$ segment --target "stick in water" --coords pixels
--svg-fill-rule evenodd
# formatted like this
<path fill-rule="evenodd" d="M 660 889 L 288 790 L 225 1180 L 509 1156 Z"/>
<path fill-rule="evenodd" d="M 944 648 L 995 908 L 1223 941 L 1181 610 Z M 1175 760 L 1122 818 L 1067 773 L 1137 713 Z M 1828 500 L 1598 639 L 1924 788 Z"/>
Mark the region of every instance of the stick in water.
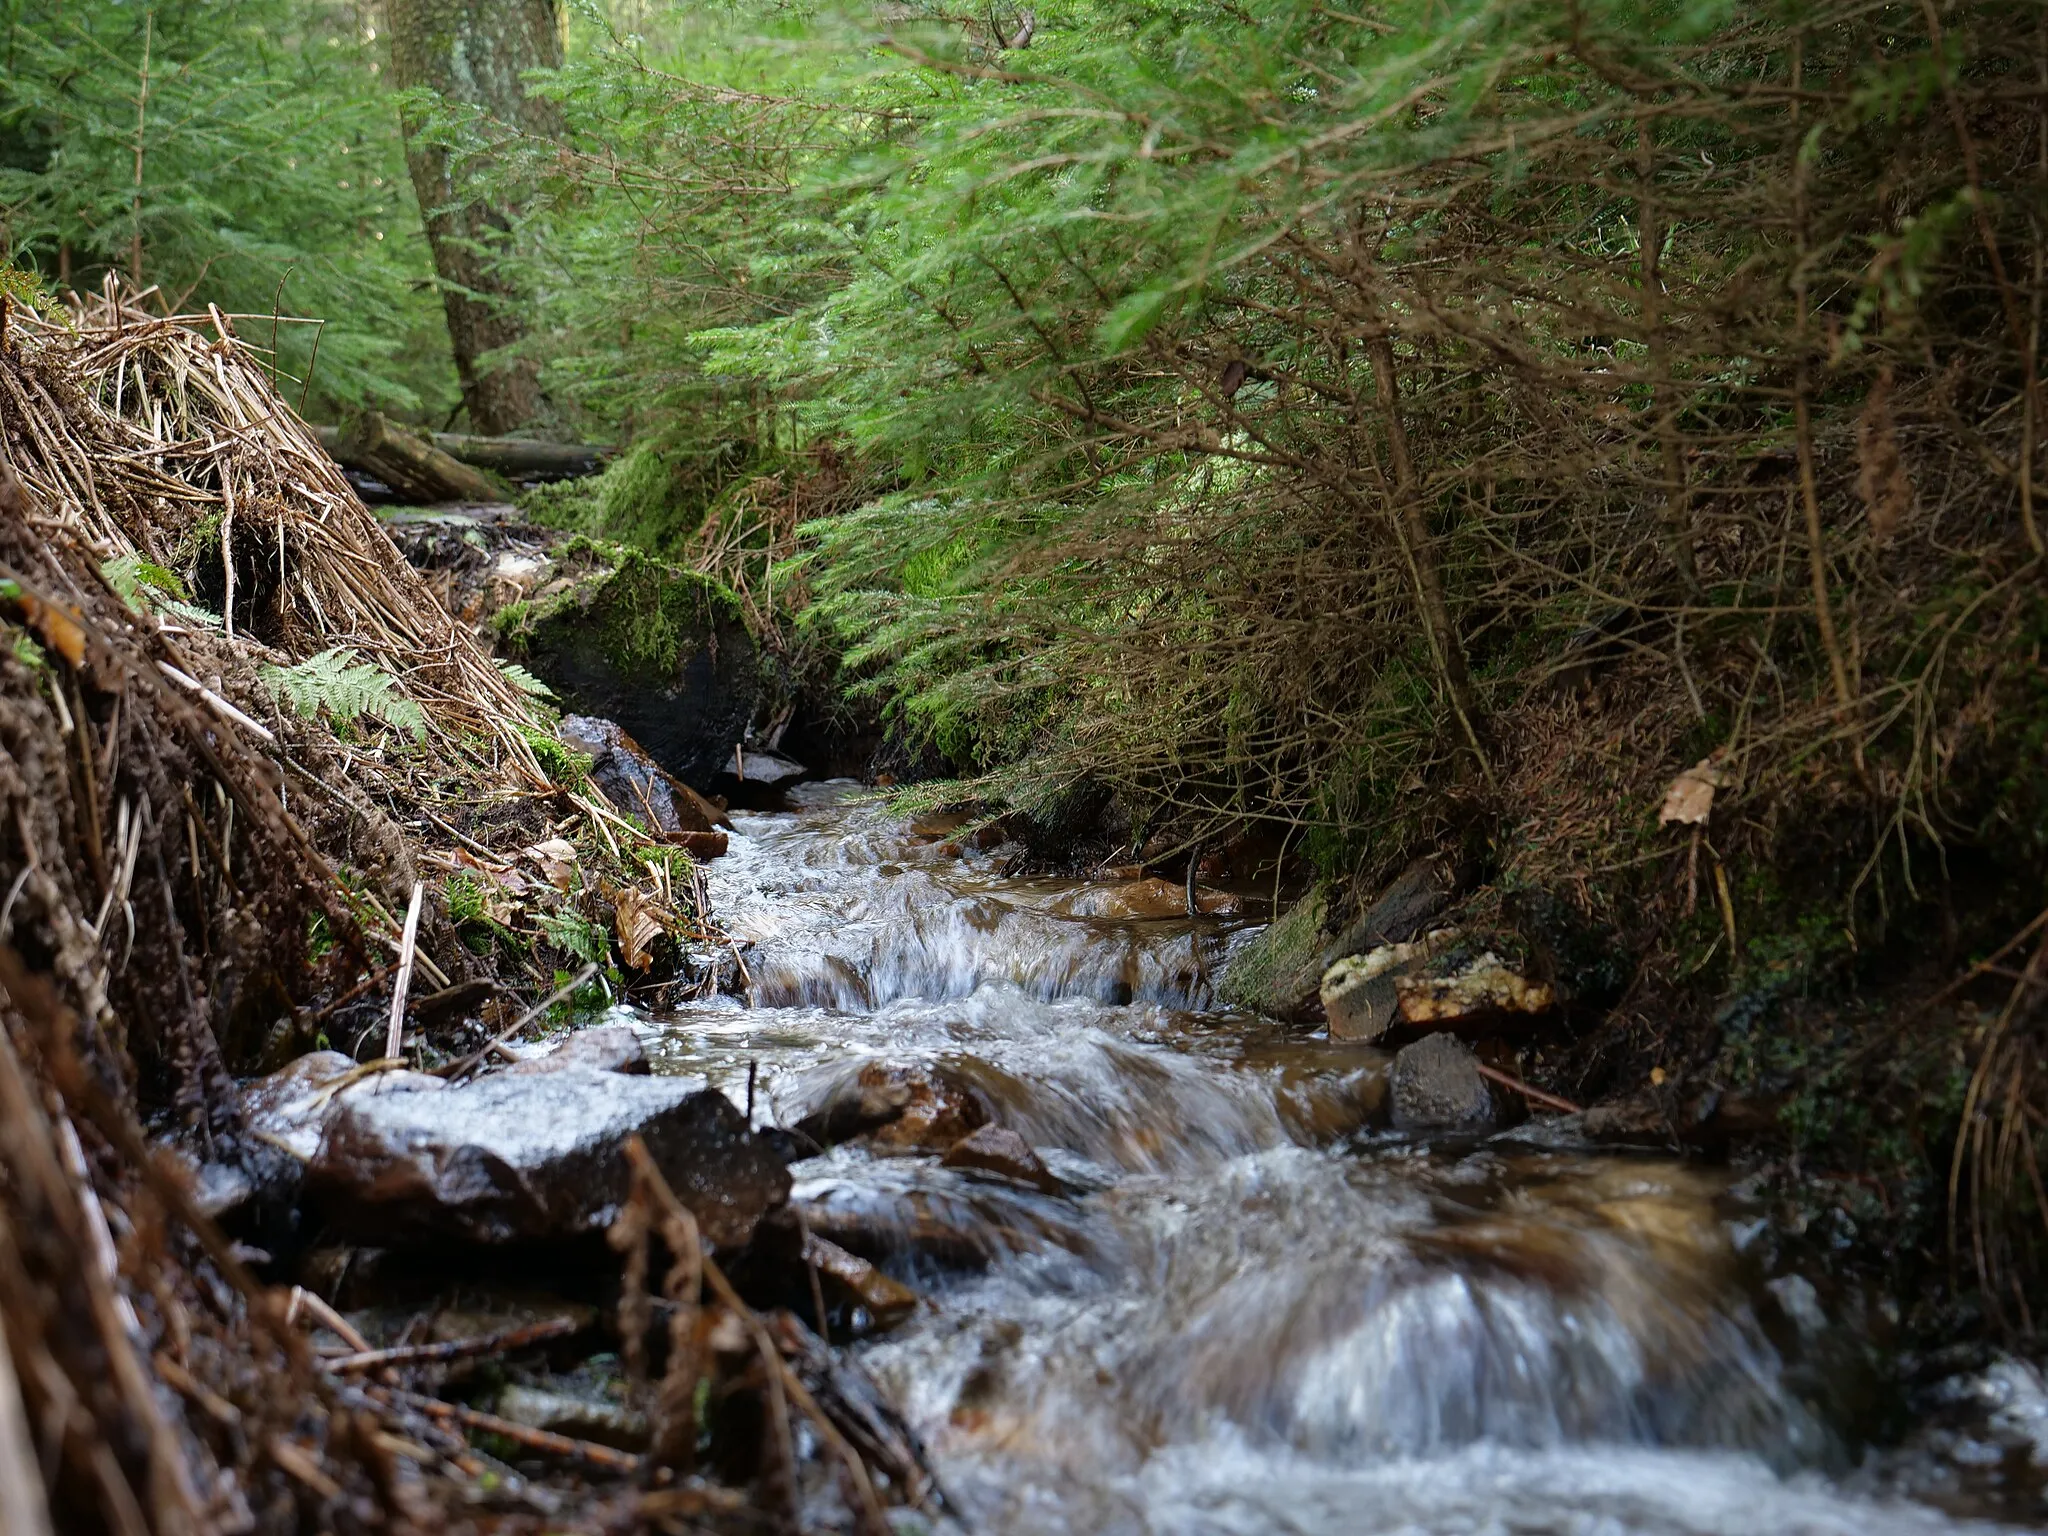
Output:
<path fill-rule="evenodd" d="M 415 881 L 403 930 L 397 977 L 388 1028 L 386 1058 L 394 1058 L 400 1055 L 404 1015 L 415 959 L 418 928 L 423 900 L 424 881 Z"/>
<path fill-rule="evenodd" d="M 1481 1063 L 1476 1065 L 1480 1075 L 1520 1094 L 1532 1101 L 1566 1114 L 1578 1114 L 1583 1112 L 1583 1107 L 1540 1090 L 1502 1071 Z"/>

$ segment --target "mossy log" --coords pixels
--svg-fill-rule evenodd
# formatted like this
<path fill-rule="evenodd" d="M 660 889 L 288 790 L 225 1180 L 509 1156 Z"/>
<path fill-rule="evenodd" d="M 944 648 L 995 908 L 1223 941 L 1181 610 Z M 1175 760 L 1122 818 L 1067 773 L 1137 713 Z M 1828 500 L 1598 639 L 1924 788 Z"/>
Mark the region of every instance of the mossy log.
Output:
<path fill-rule="evenodd" d="M 531 439 L 437 432 L 415 434 L 460 463 L 522 481 L 551 481 L 575 479 L 598 474 L 617 451 L 613 445 L 552 442 Z M 343 462 L 363 469 L 342 455 L 343 429 L 324 425 L 313 429 L 323 448 Z"/>

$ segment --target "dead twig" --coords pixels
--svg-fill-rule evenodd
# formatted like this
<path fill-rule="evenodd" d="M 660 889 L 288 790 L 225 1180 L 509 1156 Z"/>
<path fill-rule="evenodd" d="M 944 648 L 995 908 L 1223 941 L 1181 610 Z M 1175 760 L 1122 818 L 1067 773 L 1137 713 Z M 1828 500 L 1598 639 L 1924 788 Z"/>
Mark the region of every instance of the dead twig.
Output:
<path fill-rule="evenodd" d="M 440 1342 L 364 1350 L 324 1361 L 322 1367 L 331 1372 L 341 1374 L 379 1369 L 386 1366 L 437 1363 L 512 1352 L 578 1333 L 585 1325 L 575 1317 L 563 1317 L 488 1334 Z"/>

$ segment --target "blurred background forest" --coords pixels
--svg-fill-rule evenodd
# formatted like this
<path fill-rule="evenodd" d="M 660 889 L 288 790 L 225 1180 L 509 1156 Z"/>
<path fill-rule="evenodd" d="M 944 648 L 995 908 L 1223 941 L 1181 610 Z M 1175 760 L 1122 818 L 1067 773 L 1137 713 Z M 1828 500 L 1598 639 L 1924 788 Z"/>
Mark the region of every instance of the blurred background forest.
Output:
<path fill-rule="evenodd" d="M 1995 1185 L 2048 1220 L 2022 1103 L 2048 1092 L 2033 1044 L 2048 799 L 2039 357 L 2048 239 L 2048 7 L 2037 0 L 1396 0 L 1357 12 L 1318 0 L 997 0 L 978 13 L 894 0 L 872 8 L 477 0 L 8 0 L 0 121 L 0 238 L 21 296 L 120 281 L 239 316 L 316 420 L 371 406 L 424 426 L 618 444 L 603 477 L 533 495 L 530 515 L 691 563 L 735 585 L 798 693 L 886 719 L 904 756 L 1062 835 L 1107 827 L 1154 862 L 1257 835 L 1345 889 L 1369 889 L 1421 848 L 1460 848 L 1534 928 L 1601 936 L 1573 984 L 1627 1025 L 1599 1047 L 1632 1072 L 1680 993 L 1714 1000 L 1695 1048 L 1805 1081 L 1814 1136 L 1910 1136 L 1829 1086 L 1880 1062 L 1952 1116 L 1966 1095 L 2011 1105 L 1983 1148 Z M 1840 1023 L 1750 1034 L 1771 1008 L 1859 976 L 1946 975 L 2019 932 L 2015 1003 L 1906 1040 Z"/>

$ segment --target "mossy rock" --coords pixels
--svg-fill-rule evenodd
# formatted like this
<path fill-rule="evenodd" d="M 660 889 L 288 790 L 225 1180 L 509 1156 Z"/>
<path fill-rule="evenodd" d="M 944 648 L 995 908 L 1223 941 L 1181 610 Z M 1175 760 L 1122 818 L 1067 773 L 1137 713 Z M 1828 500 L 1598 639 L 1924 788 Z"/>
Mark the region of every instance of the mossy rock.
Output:
<path fill-rule="evenodd" d="M 696 532 L 718 491 L 735 473 L 744 456 L 734 445 L 725 444 L 695 452 L 664 451 L 643 443 L 616 458 L 598 475 L 536 487 L 520 499 L 525 516 L 538 524 L 623 544 L 657 554 L 672 553 Z"/>
<path fill-rule="evenodd" d="M 1233 956 L 1217 987 L 1218 996 L 1226 1003 L 1281 1019 L 1302 1016 L 1316 1002 L 1323 971 L 1323 950 L 1328 938 L 1329 894 L 1326 887 L 1318 885 Z"/>
<path fill-rule="evenodd" d="M 562 552 L 561 565 L 577 573 L 566 590 L 505 608 L 495 618 L 506 652 L 552 687 L 567 712 L 606 718 L 623 727 L 662 767 L 687 783 L 705 786 L 725 767 L 755 711 L 763 684 L 762 660 L 735 593 L 721 583 L 635 551 L 578 540 Z"/>

